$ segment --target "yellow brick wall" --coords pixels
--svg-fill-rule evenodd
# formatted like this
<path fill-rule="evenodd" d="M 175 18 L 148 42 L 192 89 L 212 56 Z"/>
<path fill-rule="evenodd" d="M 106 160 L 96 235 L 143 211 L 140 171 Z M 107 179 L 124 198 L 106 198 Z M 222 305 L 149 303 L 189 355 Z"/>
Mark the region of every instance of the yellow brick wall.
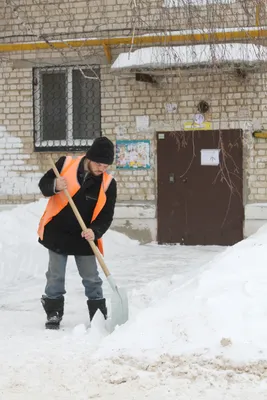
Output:
<path fill-rule="evenodd" d="M 103 66 L 101 74 L 102 108 L 102 130 L 115 144 L 116 139 L 149 139 L 151 143 L 151 169 L 142 171 L 125 171 L 113 170 L 118 181 L 119 193 L 118 199 L 124 201 L 154 201 L 156 197 L 156 146 L 155 135 L 157 131 L 169 131 L 182 130 L 184 121 L 192 120 L 198 101 L 203 100 L 209 101 L 211 108 L 207 118 L 212 122 L 213 129 L 244 129 L 245 202 L 267 201 L 267 142 L 263 139 L 252 139 L 252 131 L 261 127 L 267 130 L 267 102 L 266 91 L 267 73 L 250 72 L 246 79 L 239 78 L 233 71 L 224 70 L 215 74 L 205 70 L 177 71 L 176 76 L 157 76 L 157 86 L 135 81 L 135 77 L 113 76 L 108 66 Z M 0 202 L 16 202 L 36 199 L 39 195 L 37 183 L 41 175 L 49 166 L 46 154 L 33 152 L 33 118 L 32 73 L 31 68 L 13 69 L 8 61 L 2 66 L 0 88 L 0 181 L 1 187 Z M 149 128 L 141 133 L 136 131 L 136 116 L 148 115 L 150 119 Z M 177 112 L 173 114 L 166 113 L 165 103 L 177 103 Z M 124 132 L 124 137 L 119 134 L 121 127 Z"/>

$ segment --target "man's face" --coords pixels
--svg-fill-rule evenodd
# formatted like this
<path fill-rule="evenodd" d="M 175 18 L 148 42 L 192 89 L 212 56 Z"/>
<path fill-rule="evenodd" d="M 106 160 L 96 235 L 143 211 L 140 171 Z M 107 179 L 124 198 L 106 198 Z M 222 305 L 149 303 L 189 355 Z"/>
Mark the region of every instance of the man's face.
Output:
<path fill-rule="evenodd" d="M 88 167 L 92 174 L 96 176 L 98 176 L 102 174 L 107 170 L 109 165 L 107 164 L 98 163 L 90 160 L 88 160 Z"/>

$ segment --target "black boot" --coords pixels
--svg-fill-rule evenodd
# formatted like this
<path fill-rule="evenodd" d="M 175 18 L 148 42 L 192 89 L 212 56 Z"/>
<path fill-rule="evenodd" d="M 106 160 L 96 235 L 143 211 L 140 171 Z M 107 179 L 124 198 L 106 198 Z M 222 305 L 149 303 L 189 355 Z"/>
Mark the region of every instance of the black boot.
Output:
<path fill-rule="evenodd" d="M 63 297 L 56 299 L 52 299 L 45 297 L 41 297 L 41 302 L 45 311 L 47 315 L 47 320 L 44 326 L 48 329 L 59 329 L 60 325 L 64 312 L 64 297 Z"/>
<path fill-rule="evenodd" d="M 101 311 L 105 319 L 107 319 L 107 314 L 106 299 L 102 298 L 104 299 L 94 300 L 88 300 L 87 303 L 89 312 L 90 320 L 91 322 L 93 318 L 98 309 Z"/>

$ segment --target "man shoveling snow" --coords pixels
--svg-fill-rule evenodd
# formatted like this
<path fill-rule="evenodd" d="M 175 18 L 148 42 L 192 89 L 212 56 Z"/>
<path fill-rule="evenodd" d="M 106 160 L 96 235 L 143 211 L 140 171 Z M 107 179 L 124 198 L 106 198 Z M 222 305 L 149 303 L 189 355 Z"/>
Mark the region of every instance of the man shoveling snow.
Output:
<path fill-rule="evenodd" d="M 95 256 L 87 241 L 94 241 L 103 253 L 101 238 L 111 225 L 113 219 L 117 188 L 116 182 L 111 175 L 106 172 L 108 167 L 114 160 L 114 146 L 108 138 L 101 137 L 96 139 L 85 155 L 74 159 L 70 157 L 61 157 L 55 164 L 62 176 L 57 178 L 53 170 L 49 170 L 40 180 L 39 185 L 43 195 L 50 198 L 40 222 L 38 231 L 40 243 L 49 250 L 49 263 L 46 275 L 47 281 L 44 294 L 41 300 L 45 311 L 47 315 L 46 328 L 53 329 L 58 329 L 64 313 L 65 278 L 68 255 L 74 255 L 77 267 L 85 289 L 89 314 L 91 321 L 98 308 L 107 319 L 107 308 L 102 289 L 102 281 L 99 275 Z M 88 229 L 83 233 L 64 193 L 67 188 Z M 99 205 L 101 192 L 104 197 L 104 204 Z M 99 190 L 103 184 L 104 191 Z"/>

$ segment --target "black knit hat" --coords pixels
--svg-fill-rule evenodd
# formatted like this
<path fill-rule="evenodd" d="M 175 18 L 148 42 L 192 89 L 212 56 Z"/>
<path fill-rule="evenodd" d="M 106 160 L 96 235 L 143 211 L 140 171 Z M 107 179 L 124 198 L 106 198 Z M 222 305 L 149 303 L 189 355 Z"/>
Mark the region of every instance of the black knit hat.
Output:
<path fill-rule="evenodd" d="M 88 150 L 86 154 L 86 157 L 90 160 L 99 163 L 111 165 L 113 163 L 114 159 L 114 146 L 112 142 L 106 137 L 99 137 L 94 140 L 94 141 L 92 145 Z"/>

